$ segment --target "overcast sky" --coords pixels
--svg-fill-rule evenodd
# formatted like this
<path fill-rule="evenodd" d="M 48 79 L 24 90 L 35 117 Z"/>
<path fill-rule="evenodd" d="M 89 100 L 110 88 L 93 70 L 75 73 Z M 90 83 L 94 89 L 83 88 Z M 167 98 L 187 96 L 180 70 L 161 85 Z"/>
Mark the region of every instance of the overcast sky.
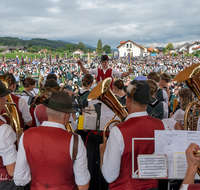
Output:
<path fill-rule="evenodd" d="M 65 40 L 74 43 L 81 41 L 86 44 L 91 45 L 96 47 L 98 39 L 102 39 L 103 45 L 109 45 L 113 48 L 117 47 L 121 41 L 131 40 L 136 43 L 145 46 L 165 46 L 170 42 L 174 44 L 180 42 L 188 42 L 200 40 L 200 13 L 199 9 L 200 5 L 200 0 L 145 0 L 128 0 L 124 1 L 120 0 L 0 0 L 0 38 L 5 36 L 18 37 L 23 39 L 42 38 L 57 40 Z"/>

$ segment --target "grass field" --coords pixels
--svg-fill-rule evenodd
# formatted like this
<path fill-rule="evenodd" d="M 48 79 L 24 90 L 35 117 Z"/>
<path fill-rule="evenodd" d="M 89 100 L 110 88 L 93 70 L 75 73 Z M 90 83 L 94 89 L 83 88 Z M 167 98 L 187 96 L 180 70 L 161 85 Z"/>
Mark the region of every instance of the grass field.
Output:
<path fill-rule="evenodd" d="M 34 53 L 25 53 L 19 52 L 17 53 L 4 53 L 5 57 L 5 59 L 15 59 L 17 54 L 18 56 L 18 58 L 21 59 L 21 55 L 23 54 L 23 58 L 26 59 L 26 55 L 29 57 L 27 58 L 31 58 L 31 56 L 34 60 L 36 58 L 34 57 L 39 58 L 42 56 L 44 59 L 45 55 L 44 54 Z M 62 57 L 65 57 L 65 55 L 62 51 L 62 53 L 58 53 L 59 57 L 60 59 L 60 55 Z M 67 53 L 67 57 L 69 58 L 73 56 L 73 54 L 71 53 Z M 51 54 L 53 59 L 54 57 L 55 59 L 55 56 L 57 53 L 53 53 Z M 81 57 L 79 55 L 75 55 L 76 59 L 77 58 Z M 86 54 L 84 54 L 83 57 L 88 57 L 88 55 Z M 0 53 L 0 58 L 2 58 L 2 53 Z M 92 58 L 93 58 L 93 56 L 89 56 Z M 112 56 L 112 54 L 108 55 L 111 56 Z M 101 56 L 100 54 L 97 56 Z"/>

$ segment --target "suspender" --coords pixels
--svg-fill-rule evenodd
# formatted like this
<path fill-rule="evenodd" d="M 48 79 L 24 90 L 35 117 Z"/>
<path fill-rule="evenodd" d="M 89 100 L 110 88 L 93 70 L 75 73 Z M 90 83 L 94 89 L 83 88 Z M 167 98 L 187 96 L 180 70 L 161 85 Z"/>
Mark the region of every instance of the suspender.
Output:
<path fill-rule="evenodd" d="M 78 150 L 78 135 L 77 134 L 73 134 L 74 138 L 73 149 L 72 160 L 74 165 L 74 161 L 75 162 Z"/>

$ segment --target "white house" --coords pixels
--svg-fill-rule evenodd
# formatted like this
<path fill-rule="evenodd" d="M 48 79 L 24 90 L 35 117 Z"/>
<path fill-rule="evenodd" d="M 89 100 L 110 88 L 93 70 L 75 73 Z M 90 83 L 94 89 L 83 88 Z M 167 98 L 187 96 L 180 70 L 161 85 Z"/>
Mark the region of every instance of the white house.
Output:
<path fill-rule="evenodd" d="M 197 41 L 193 43 L 188 45 L 189 46 L 186 46 L 187 49 L 189 53 L 192 53 L 198 50 L 198 48 L 196 47 L 200 46 L 200 42 L 197 42 Z M 197 48 L 197 49 L 196 50 L 196 48 Z"/>
<path fill-rule="evenodd" d="M 174 48 L 174 51 L 178 53 L 180 52 L 184 52 L 182 51 L 186 52 L 187 50 L 187 48 L 186 47 L 190 44 L 188 43 L 184 43 L 184 44 L 177 46 Z"/>
<path fill-rule="evenodd" d="M 78 49 L 73 52 L 73 57 L 76 55 L 80 55 L 80 58 L 82 58 L 82 56 L 84 53 L 82 50 Z"/>
<path fill-rule="evenodd" d="M 143 55 L 144 51 L 145 53 L 145 48 L 135 43 L 130 40 L 126 41 L 121 41 L 119 46 L 117 48 L 119 52 L 119 57 L 124 57 L 128 55 L 129 52 L 131 56 L 139 56 Z"/>

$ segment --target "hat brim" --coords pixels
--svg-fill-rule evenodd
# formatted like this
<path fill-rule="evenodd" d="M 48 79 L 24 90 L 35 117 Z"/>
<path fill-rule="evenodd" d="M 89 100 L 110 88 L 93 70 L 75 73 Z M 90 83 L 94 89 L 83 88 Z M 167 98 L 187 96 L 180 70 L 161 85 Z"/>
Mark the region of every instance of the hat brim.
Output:
<path fill-rule="evenodd" d="M 54 110 L 66 113 L 76 113 L 77 111 L 76 110 L 72 108 L 73 109 L 66 109 L 54 107 L 49 105 L 48 103 L 48 99 L 47 98 L 44 102 L 43 100 L 43 104 L 44 106 Z"/>
<path fill-rule="evenodd" d="M 139 103 L 144 104 L 149 104 L 155 102 L 156 100 L 156 99 L 151 97 L 147 100 L 138 100 L 133 98 L 133 100 L 134 100 Z"/>
<path fill-rule="evenodd" d="M 7 90 L 2 93 L 0 93 L 0 97 L 2 97 L 7 96 L 7 95 L 12 93 L 13 91 L 10 89 L 5 89 Z"/>

